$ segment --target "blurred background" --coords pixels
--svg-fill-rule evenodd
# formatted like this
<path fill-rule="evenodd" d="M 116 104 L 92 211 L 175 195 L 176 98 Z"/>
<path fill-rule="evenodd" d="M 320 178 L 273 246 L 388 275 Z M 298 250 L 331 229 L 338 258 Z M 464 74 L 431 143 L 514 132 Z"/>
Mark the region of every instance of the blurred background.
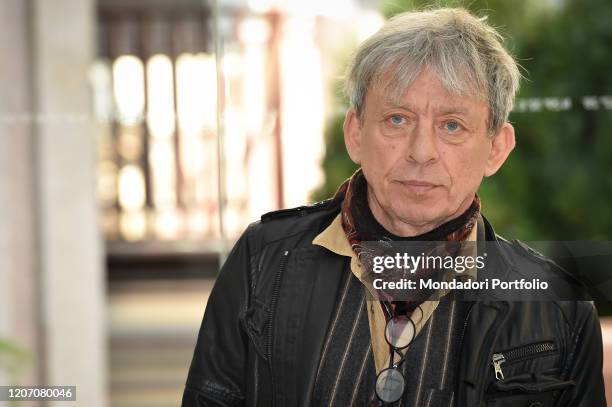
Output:
<path fill-rule="evenodd" d="M 221 261 L 243 229 L 265 212 L 326 199 L 355 168 L 344 152 L 341 124 L 347 105 L 339 86 L 347 59 L 360 41 L 373 33 L 394 13 L 430 5 L 427 1 L 377 0 L 53 0 L 2 0 L 0 8 L 0 384 L 77 385 L 77 405 L 125 407 L 178 406 L 203 311 Z M 468 2 L 437 1 L 436 5 L 463 6 L 484 16 L 508 38 L 506 44 L 521 64 L 525 78 L 511 119 L 517 130 L 517 148 L 501 171 L 481 186 L 483 209 L 501 235 L 524 240 L 612 240 L 612 51 L 612 4 L 605 0 L 472 0 Z M 608 383 L 612 385 L 612 314 L 608 304 L 600 304 Z"/>

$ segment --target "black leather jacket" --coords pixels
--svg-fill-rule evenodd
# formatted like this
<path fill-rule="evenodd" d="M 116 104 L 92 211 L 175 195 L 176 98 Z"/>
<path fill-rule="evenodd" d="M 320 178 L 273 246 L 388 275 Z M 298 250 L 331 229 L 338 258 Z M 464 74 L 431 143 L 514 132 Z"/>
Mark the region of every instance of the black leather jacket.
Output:
<path fill-rule="evenodd" d="M 208 302 L 188 376 L 182 402 L 183 407 L 210 406 L 309 406 L 321 350 L 343 272 L 349 265 L 345 258 L 311 243 L 315 236 L 328 226 L 339 211 L 338 202 L 325 201 L 316 205 L 274 212 L 263 216 L 261 221 L 250 225 L 234 247 L 220 273 Z M 455 407 L 490 406 L 505 407 L 602 407 L 606 405 L 602 372 L 602 339 L 596 311 L 591 301 L 517 302 L 491 301 L 473 303 L 466 319 L 457 374 Z M 543 268 L 553 268 L 554 264 L 516 241 L 508 242 L 496 236 L 490 224 L 484 219 L 485 239 L 496 242 L 513 262 L 536 264 Z M 541 342 L 553 342 L 555 347 L 552 357 L 532 355 L 504 365 L 505 380 L 497 382 L 491 361 L 494 353 L 514 349 L 521 350 Z"/>

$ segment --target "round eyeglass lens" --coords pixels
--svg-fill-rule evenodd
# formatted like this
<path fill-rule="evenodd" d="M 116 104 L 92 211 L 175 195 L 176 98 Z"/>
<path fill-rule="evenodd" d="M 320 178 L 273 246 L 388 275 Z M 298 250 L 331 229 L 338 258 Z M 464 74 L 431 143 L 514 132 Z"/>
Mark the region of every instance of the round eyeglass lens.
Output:
<path fill-rule="evenodd" d="M 386 339 L 391 346 L 402 349 L 408 346 L 414 338 L 416 329 L 411 319 L 405 316 L 391 318 L 387 323 L 385 329 L 385 335 Z"/>
<path fill-rule="evenodd" d="M 382 370 L 377 377 L 375 391 L 379 399 L 386 403 L 393 403 L 399 400 L 404 392 L 405 384 L 404 378 L 400 371 L 395 368 L 387 368 Z"/>

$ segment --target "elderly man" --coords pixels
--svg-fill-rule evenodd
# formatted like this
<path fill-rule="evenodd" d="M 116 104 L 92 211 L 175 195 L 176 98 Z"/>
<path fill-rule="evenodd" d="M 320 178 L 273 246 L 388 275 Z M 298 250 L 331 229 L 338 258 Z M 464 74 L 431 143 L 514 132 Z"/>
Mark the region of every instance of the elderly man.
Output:
<path fill-rule="evenodd" d="M 500 247 L 501 259 L 517 269 L 535 269 L 544 275 L 560 273 L 558 266 L 533 251 L 498 237 L 482 214 L 477 190 L 483 178 L 495 174 L 515 146 L 514 128 L 507 121 L 520 76 L 515 62 L 502 46 L 496 30 L 461 8 L 399 14 L 360 47 L 350 66 L 346 87 L 351 103 L 344 122 L 344 137 L 349 156 L 362 167 L 329 200 L 317 204 L 269 213 L 250 226 L 237 243 L 221 271 L 208 302 L 183 397 L 183 406 L 372 406 L 550 406 L 605 406 L 602 373 L 602 342 L 596 311 L 589 301 L 453 301 L 452 295 L 426 301 L 372 296 L 364 260 L 364 242 L 455 242 L 484 241 Z"/>

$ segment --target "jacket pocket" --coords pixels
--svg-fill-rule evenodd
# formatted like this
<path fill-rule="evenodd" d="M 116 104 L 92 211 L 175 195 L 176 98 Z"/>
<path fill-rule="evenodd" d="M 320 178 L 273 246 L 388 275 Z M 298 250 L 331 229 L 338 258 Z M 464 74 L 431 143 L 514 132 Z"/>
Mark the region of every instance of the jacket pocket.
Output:
<path fill-rule="evenodd" d="M 573 387 L 576 382 L 563 380 L 553 374 L 547 374 L 528 373 L 510 377 L 503 381 L 498 381 L 493 383 L 487 397 L 487 407 L 552 407 L 560 395 L 563 390 Z"/>
<path fill-rule="evenodd" d="M 524 345 L 493 354 L 491 364 L 494 370 L 495 378 L 498 381 L 504 381 L 505 379 L 504 368 L 508 367 L 519 362 L 524 362 L 528 363 L 532 361 L 537 361 L 537 359 L 550 356 L 554 356 L 558 354 L 558 349 L 553 341 L 542 341 Z"/>
<path fill-rule="evenodd" d="M 493 354 L 491 362 L 493 379 L 488 387 L 485 397 L 486 401 L 485 405 L 489 407 L 552 407 L 562 391 L 575 385 L 574 381 L 567 381 L 559 377 L 559 350 L 553 340 L 527 344 Z"/>

